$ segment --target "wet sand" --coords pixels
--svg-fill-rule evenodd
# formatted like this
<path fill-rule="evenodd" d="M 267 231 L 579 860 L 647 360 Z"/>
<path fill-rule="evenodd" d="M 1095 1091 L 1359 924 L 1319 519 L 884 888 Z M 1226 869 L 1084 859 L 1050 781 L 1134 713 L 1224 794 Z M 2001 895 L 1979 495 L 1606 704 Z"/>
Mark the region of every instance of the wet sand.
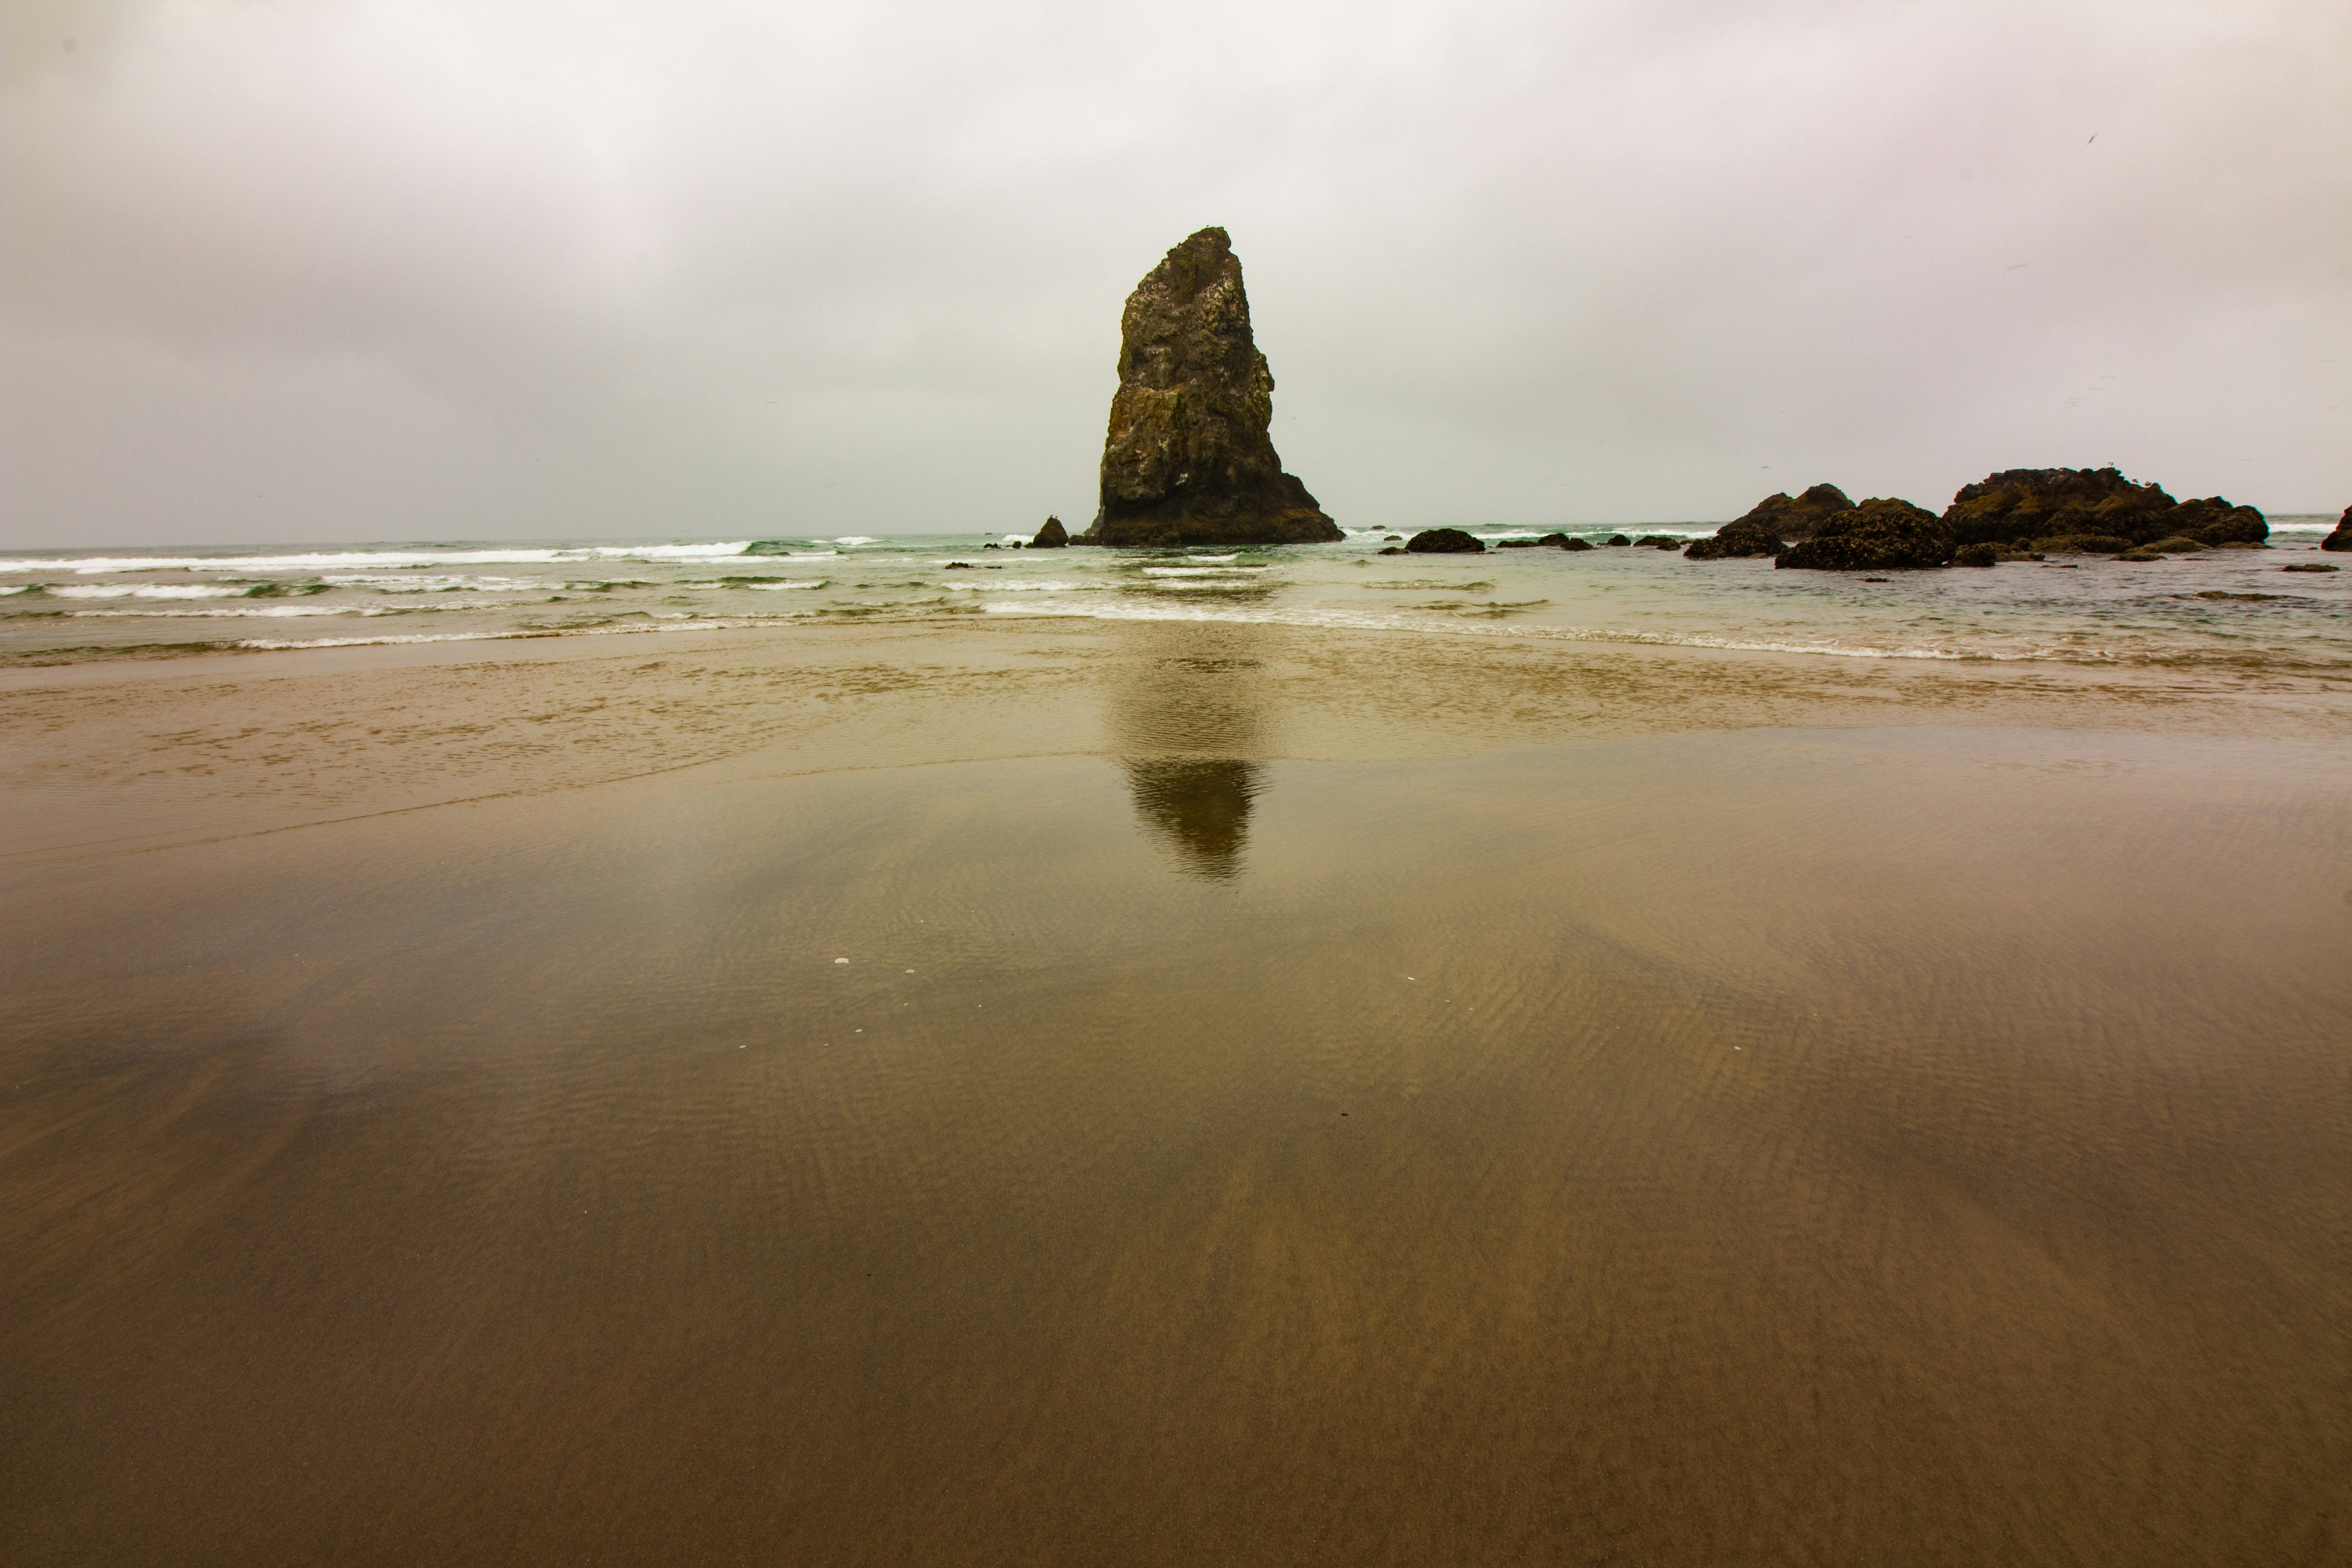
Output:
<path fill-rule="evenodd" d="M 615 648 L 376 649 L 16 673 L 0 688 L 8 1006 L 0 1023 L 0 1521 L 21 1562 L 2005 1563 L 2347 1561 L 2352 1524 L 2352 704 L 2104 682 L 2075 673 L 1334 637 L 1264 627 L 1036 624 L 1008 631 L 864 628 Z"/>

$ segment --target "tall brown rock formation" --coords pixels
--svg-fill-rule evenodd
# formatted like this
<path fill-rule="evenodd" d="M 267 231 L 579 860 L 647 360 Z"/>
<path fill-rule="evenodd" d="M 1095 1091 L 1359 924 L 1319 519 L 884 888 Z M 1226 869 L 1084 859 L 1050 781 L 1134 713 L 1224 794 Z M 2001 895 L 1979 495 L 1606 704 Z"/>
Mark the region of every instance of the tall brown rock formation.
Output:
<path fill-rule="evenodd" d="M 1240 264 L 1224 229 L 1208 226 L 1171 249 L 1129 297 L 1123 315 L 1118 387 L 1112 403 L 1100 472 L 1100 504 L 1093 524 L 1073 543 L 1122 546 L 1331 542 L 1345 537 L 1297 478 L 1283 471 L 1269 436 L 1274 380 L 1254 341 Z"/>

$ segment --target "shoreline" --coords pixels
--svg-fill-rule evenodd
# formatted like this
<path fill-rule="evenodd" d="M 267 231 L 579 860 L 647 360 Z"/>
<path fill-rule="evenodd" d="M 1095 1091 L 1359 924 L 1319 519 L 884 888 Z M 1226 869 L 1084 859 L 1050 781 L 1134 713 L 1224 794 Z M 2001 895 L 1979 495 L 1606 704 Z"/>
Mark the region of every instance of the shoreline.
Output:
<path fill-rule="evenodd" d="M 2352 736 L 2352 692 L 2331 682 L 2229 679 L 2104 667 L 1883 660 L 1503 636 L 1327 632 L 1265 624 L 1005 617 L 670 635 L 656 646 L 578 637 L 479 644 L 391 645 L 0 671 L 0 786 L 19 798 L 0 857 L 85 836 L 47 818 L 129 816 L 276 826 L 569 788 L 799 748 L 801 771 L 1040 754 L 1118 754 L 1122 743 L 1104 712 L 1124 682 L 1196 645 L 1251 661 L 1249 743 L 1227 748 L 1263 760 L 1462 755 L 1675 731 L 1922 723 L 2341 740 Z"/>

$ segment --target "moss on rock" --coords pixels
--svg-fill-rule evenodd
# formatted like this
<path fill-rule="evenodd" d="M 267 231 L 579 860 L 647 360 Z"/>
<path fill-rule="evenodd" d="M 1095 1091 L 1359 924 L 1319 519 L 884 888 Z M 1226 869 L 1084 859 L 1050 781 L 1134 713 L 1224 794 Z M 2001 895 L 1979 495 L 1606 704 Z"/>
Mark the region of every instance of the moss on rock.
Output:
<path fill-rule="evenodd" d="M 1822 522 L 1812 538 L 1797 542 L 1776 558 L 1775 567 L 1837 571 L 1941 567 L 1952 563 L 1956 547 L 1951 530 L 1933 513 L 1898 498 L 1873 498 Z"/>

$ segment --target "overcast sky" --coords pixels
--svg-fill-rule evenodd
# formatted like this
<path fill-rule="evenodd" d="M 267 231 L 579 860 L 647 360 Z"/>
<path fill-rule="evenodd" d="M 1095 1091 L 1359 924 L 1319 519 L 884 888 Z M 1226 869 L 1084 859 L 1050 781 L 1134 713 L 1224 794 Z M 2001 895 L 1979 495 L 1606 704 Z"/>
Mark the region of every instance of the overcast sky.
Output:
<path fill-rule="evenodd" d="M 14 545 L 574 536 L 737 537 L 1020 529 L 1090 518 L 1123 298 L 1171 244 L 1213 222 L 1231 230 L 1276 381 L 1276 444 L 1330 513 L 1348 525 L 1588 523 L 1729 518 L 1768 492 L 1822 480 L 1942 508 L 1956 487 L 2001 467 L 2116 463 L 2135 477 L 2289 512 L 2352 504 L 2352 5 L 1897 4 L 799 5 L 775 4 L 4 0 L 0 540 Z"/>

